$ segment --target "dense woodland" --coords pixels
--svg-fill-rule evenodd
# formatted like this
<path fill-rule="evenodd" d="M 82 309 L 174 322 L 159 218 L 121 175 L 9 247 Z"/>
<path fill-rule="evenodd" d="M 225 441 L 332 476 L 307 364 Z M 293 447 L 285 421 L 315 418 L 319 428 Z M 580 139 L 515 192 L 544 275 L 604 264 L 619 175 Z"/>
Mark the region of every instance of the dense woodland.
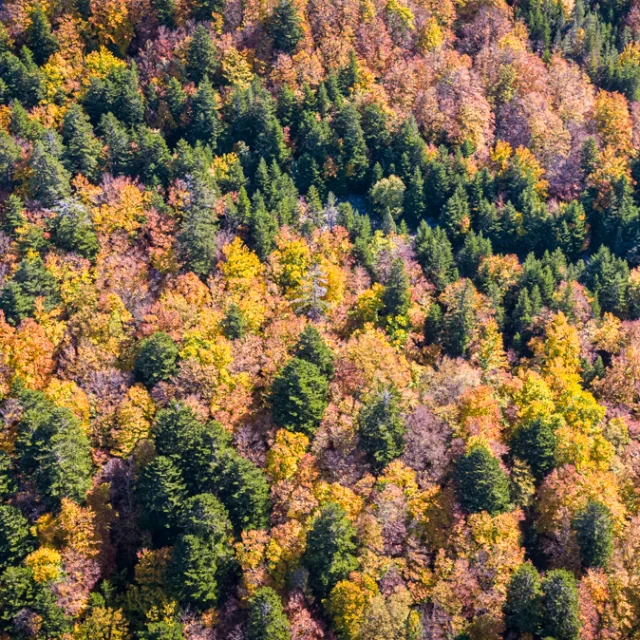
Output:
<path fill-rule="evenodd" d="M 5 0 L 0 11 L 0 635 L 3 640 L 640 640 L 640 1 L 634 0 L 118 0 Z"/>

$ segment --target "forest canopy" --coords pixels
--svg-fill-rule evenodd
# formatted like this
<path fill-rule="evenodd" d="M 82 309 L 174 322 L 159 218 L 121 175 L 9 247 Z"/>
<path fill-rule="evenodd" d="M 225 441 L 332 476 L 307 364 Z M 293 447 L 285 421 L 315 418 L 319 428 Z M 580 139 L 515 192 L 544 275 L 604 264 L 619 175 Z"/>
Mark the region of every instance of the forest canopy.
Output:
<path fill-rule="evenodd" d="M 634 0 L 17 0 L 5 0 L 0 9 L 0 640 L 640 640 L 640 2 Z"/>

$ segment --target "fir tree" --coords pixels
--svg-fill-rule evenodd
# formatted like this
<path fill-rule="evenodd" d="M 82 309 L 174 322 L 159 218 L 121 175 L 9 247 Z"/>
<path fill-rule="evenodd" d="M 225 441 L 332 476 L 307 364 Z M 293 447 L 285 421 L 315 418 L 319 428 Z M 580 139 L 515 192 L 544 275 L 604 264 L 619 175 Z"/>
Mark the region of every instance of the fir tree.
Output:
<path fill-rule="evenodd" d="M 169 380 L 177 372 L 178 348 L 174 341 L 166 333 L 156 332 L 141 343 L 140 349 L 134 365 L 135 377 L 149 387 L 154 386 L 157 382 Z"/>
<path fill-rule="evenodd" d="M 255 592 L 249 601 L 248 627 L 247 636 L 248 640 L 287 640 L 291 638 L 289 623 L 284 611 L 278 594 L 269 587 L 262 587 Z"/>
<path fill-rule="evenodd" d="M 506 600 L 504 605 L 505 621 L 509 630 L 521 634 L 530 634 L 534 635 L 538 633 L 541 620 L 542 591 L 538 571 L 530 564 L 521 564 L 512 575 L 507 588 Z"/>
<path fill-rule="evenodd" d="M 328 379 L 332 378 L 335 370 L 335 356 L 332 350 L 326 343 L 317 329 L 311 324 L 307 324 L 301 334 L 295 347 L 294 352 L 294 357 L 310 362 L 318 367 L 319 371 Z"/>
<path fill-rule="evenodd" d="M 542 637 L 551 637 L 557 640 L 577 640 L 580 636 L 581 622 L 579 612 L 579 597 L 574 576 L 566 570 L 558 569 L 549 572 L 542 582 L 543 601 L 542 616 Z"/>
<path fill-rule="evenodd" d="M 458 279 L 458 273 L 453 256 L 453 249 L 444 230 L 439 227 L 432 228 L 423 220 L 419 226 L 415 241 L 416 257 L 428 281 L 432 283 L 440 294 L 448 285 Z"/>
<path fill-rule="evenodd" d="M 66 169 L 72 173 L 80 173 L 91 180 L 96 177 L 99 155 L 103 146 L 95 136 L 89 119 L 79 104 L 75 104 L 64 115 L 62 133 L 65 148 L 62 159 Z"/>
<path fill-rule="evenodd" d="M 384 307 L 384 313 L 388 316 L 394 317 L 399 316 L 404 316 L 407 312 L 411 304 L 410 284 L 403 262 L 401 258 L 396 258 L 392 264 L 385 285 L 384 291 L 382 295 L 382 300 Z"/>
<path fill-rule="evenodd" d="M 606 567 L 613 550 L 613 525 L 611 511 L 606 505 L 599 501 L 591 500 L 575 517 L 572 524 L 579 545 L 583 568 Z"/>
<path fill-rule="evenodd" d="M 289 54 L 293 53 L 303 36 L 303 32 L 300 23 L 300 18 L 295 6 L 291 0 L 282 0 L 274 9 L 269 24 L 269 31 L 274 43 L 274 48 L 279 51 Z"/>
<path fill-rule="evenodd" d="M 57 38 L 51 33 L 51 26 L 43 7 L 40 3 L 36 3 L 32 8 L 29 14 L 30 24 L 26 32 L 26 44 L 32 52 L 35 62 L 39 65 L 43 65 L 49 58 L 53 54 L 57 52 L 59 47 Z"/>

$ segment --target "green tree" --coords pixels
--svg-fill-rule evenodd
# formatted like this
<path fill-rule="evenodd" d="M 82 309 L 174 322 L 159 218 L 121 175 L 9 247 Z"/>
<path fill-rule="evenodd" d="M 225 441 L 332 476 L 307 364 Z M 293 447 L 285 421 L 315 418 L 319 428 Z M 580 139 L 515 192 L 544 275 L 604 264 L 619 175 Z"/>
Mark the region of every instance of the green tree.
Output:
<path fill-rule="evenodd" d="M 329 379 L 333 377 L 335 369 L 335 356 L 333 352 L 322 337 L 320 333 L 314 325 L 309 322 L 300 335 L 298 341 L 294 349 L 294 357 L 310 362 L 318 367 L 323 376 Z"/>
<path fill-rule="evenodd" d="M 0 186 L 9 187 L 12 185 L 17 163 L 21 156 L 20 148 L 11 135 L 4 132 L 0 134 Z"/>
<path fill-rule="evenodd" d="M 309 571 L 309 583 L 316 597 L 321 600 L 325 599 L 331 590 L 339 581 L 347 578 L 350 572 L 356 570 L 359 562 L 355 556 L 357 550 L 355 529 L 349 520 L 344 510 L 340 505 L 330 502 L 325 505 L 313 522 L 306 539 L 306 548 L 303 560 Z"/>
<path fill-rule="evenodd" d="M 540 481 L 556 467 L 556 454 L 557 442 L 556 431 L 564 422 L 563 418 L 557 414 L 549 417 L 541 416 L 529 423 L 522 425 L 516 429 L 512 437 L 511 444 L 512 453 L 516 456 L 527 462 L 536 480 Z"/>
<path fill-rule="evenodd" d="M 455 468 L 455 477 L 457 488 L 458 499 L 465 510 L 471 513 L 486 511 L 492 515 L 496 515 L 509 509 L 510 501 L 508 477 L 502 468 L 499 462 L 485 446 L 479 445 L 473 447 L 469 452 L 459 458 Z"/>
<path fill-rule="evenodd" d="M 269 587 L 262 587 L 256 591 L 249 601 L 248 625 L 247 636 L 248 640 L 290 640 L 291 637 L 289 623 L 282 606 L 280 598 L 276 592 Z"/>
<path fill-rule="evenodd" d="M 415 241 L 415 248 L 417 259 L 428 281 L 434 284 L 437 292 L 441 293 L 447 285 L 458 279 L 458 273 L 453 256 L 452 246 L 444 230 L 440 227 L 432 228 L 423 220 L 419 225 Z"/>
<path fill-rule="evenodd" d="M 382 390 L 369 399 L 362 407 L 358 416 L 358 430 L 361 447 L 366 453 L 374 471 L 378 473 L 390 462 L 402 454 L 404 446 L 405 423 L 402 415 L 399 394 L 394 388 Z"/>
<path fill-rule="evenodd" d="M 303 35 L 300 18 L 296 8 L 291 0 L 281 0 L 274 9 L 268 25 L 269 31 L 274 43 L 274 48 L 279 51 L 289 54 L 293 53 Z"/>
<path fill-rule="evenodd" d="M 33 199 L 39 202 L 41 206 L 50 208 L 70 195 L 70 175 L 58 158 L 47 150 L 43 142 L 37 142 L 31 154 L 30 163 L 33 175 L 29 183 L 30 194 Z"/>
<path fill-rule="evenodd" d="M 610 509 L 602 501 L 590 500 L 585 507 L 575 517 L 572 524 L 580 550 L 583 568 L 599 567 L 606 567 L 613 550 L 613 523 Z"/>
<path fill-rule="evenodd" d="M 145 630 L 140 633 L 141 640 L 183 640 L 183 625 L 177 621 L 162 621 L 160 622 L 153 622 L 148 624 Z"/>
<path fill-rule="evenodd" d="M 505 620 L 508 630 L 521 634 L 537 634 L 541 623 L 542 591 L 538 572 L 533 565 L 528 563 L 520 565 L 512 575 L 508 587 L 504 606 Z"/>
<path fill-rule="evenodd" d="M 356 189 L 361 185 L 367 171 L 369 163 L 368 156 L 368 151 L 360 121 L 360 117 L 354 105 L 350 102 L 344 102 L 334 120 L 335 133 L 339 140 L 339 160 L 341 173 L 340 177 L 344 184 Z"/>
<path fill-rule="evenodd" d="M 93 261 L 97 256 L 99 249 L 99 244 L 90 212 L 84 205 L 76 201 L 68 200 L 62 202 L 56 209 L 56 216 L 52 222 L 51 228 L 53 241 L 56 246 L 69 252 L 74 252 L 83 257 Z"/>
<path fill-rule="evenodd" d="M 34 60 L 38 65 L 42 65 L 48 60 L 50 56 L 58 51 L 59 46 L 57 38 L 51 33 L 51 26 L 43 6 L 39 3 L 34 5 L 29 13 L 30 23 L 26 31 L 26 44 L 33 53 Z"/>
<path fill-rule="evenodd" d="M 462 277 L 474 279 L 477 276 L 478 270 L 483 259 L 492 255 L 492 245 L 490 239 L 483 236 L 482 233 L 476 234 L 472 229 L 466 236 L 462 247 L 456 256 L 456 260 Z"/>
<path fill-rule="evenodd" d="M 575 577 L 569 572 L 562 569 L 557 569 L 549 572 L 542 582 L 543 603 L 542 612 L 542 637 L 551 637 L 557 640 L 577 640 L 580 636 L 581 623 L 579 613 L 579 597 Z"/>
<path fill-rule="evenodd" d="M 150 186 L 161 185 L 167 187 L 170 180 L 171 154 L 162 134 L 144 125 L 140 125 L 134 132 L 134 139 L 137 147 L 132 166 L 135 171 L 144 183 Z"/>
<path fill-rule="evenodd" d="M 167 381 L 177 373 L 177 365 L 179 350 L 175 342 L 165 332 L 157 332 L 142 341 L 134 366 L 134 373 L 137 379 L 149 387 L 153 386 L 161 381 Z"/>
<path fill-rule="evenodd" d="M 168 457 L 160 455 L 155 458 L 142 469 L 136 486 L 137 496 L 141 509 L 140 514 L 140 522 L 143 528 L 150 530 L 159 542 L 166 544 L 172 541 L 177 531 L 179 519 L 186 493 L 186 488 L 180 472 Z"/>
<path fill-rule="evenodd" d="M 62 134 L 65 147 L 62 157 L 63 164 L 69 172 L 82 174 L 89 179 L 93 179 L 97 176 L 98 159 L 103 145 L 96 137 L 88 117 L 80 105 L 75 102 L 65 114 L 63 121 Z"/>
<path fill-rule="evenodd" d="M 477 322 L 476 311 L 474 306 L 475 290 L 471 281 L 465 280 L 463 286 L 456 289 L 442 319 L 442 343 L 448 354 L 453 357 L 458 357 L 466 355 L 472 340 L 473 332 Z"/>
<path fill-rule="evenodd" d="M 585 284 L 597 297 L 600 307 L 604 311 L 621 314 L 625 313 L 629 273 L 629 268 L 625 259 L 615 257 L 607 246 L 603 245 L 588 261 L 583 278 Z"/>
<path fill-rule="evenodd" d="M 243 313 L 239 306 L 235 303 L 231 303 L 227 309 L 222 325 L 225 337 L 231 340 L 240 339 L 246 335 L 247 328 Z"/>
<path fill-rule="evenodd" d="M 463 186 L 458 186 L 454 193 L 447 202 L 440 216 L 440 223 L 447 233 L 453 244 L 459 246 L 468 232 L 470 227 L 470 212 L 468 199 L 466 191 Z"/>
<path fill-rule="evenodd" d="M 208 31 L 204 25 L 200 24 L 195 29 L 187 49 L 186 70 L 188 78 L 198 84 L 206 80 L 213 81 L 219 65 L 220 56 L 219 52 Z"/>
<path fill-rule="evenodd" d="M 328 382 L 316 365 L 300 358 L 293 358 L 285 366 L 273 383 L 271 393 L 271 401 L 273 416 L 277 424 L 292 431 L 298 431 L 312 436 L 320 424 L 328 402 Z"/>
<path fill-rule="evenodd" d="M 115 176 L 123 174 L 128 174 L 132 169 L 132 161 L 131 138 L 125 126 L 111 113 L 106 113 L 100 120 L 99 129 L 101 133 L 103 142 L 106 146 L 105 161 L 105 167 L 111 174 Z"/>
<path fill-rule="evenodd" d="M 176 20 L 177 6 L 175 0 L 153 0 L 151 4 L 152 9 L 154 10 L 160 23 L 170 29 L 174 29 L 176 25 Z"/>
<path fill-rule="evenodd" d="M 0 571 L 4 571 L 9 566 L 17 564 L 33 549 L 33 540 L 29 530 L 29 524 L 26 518 L 22 514 L 19 509 L 9 505 L 4 504 L 0 506 Z"/>
<path fill-rule="evenodd" d="M 218 109 L 216 97 L 209 80 L 206 77 L 199 86 L 196 94 L 192 100 L 192 115 L 191 124 L 189 128 L 189 133 L 191 140 L 194 144 L 198 141 L 208 144 L 215 149 L 218 130 Z"/>
<path fill-rule="evenodd" d="M 410 283 L 405 269 L 403 260 L 400 258 L 395 258 L 391 265 L 382 296 L 382 300 L 384 307 L 384 313 L 388 316 L 394 317 L 399 316 L 404 316 L 407 312 L 411 304 Z"/>
<path fill-rule="evenodd" d="M 18 487 L 13 461 L 10 455 L 4 451 L 0 451 L 0 500 L 4 501 L 13 496 L 16 492 Z"/>

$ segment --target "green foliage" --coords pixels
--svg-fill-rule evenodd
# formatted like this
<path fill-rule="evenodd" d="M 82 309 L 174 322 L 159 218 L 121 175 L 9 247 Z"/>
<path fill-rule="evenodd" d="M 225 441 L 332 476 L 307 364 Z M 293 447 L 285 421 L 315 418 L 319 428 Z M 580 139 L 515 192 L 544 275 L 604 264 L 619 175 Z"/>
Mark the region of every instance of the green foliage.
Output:
<path fill-rule="evenodd" d="M 218 111 L 216 97 L 208 78 L 205 77 L 199 86 L 197 92 L 192 101 L 192 118 L 189 130 L 190 139 L 195 144 L 198 140 L 215 148 L 217 135 L 218 123 Z"/>
<path fill-rule="evenodd" d="M 179 353 L 177 345 L 167 333 L 157 332 L 142 341 L 134 366 L 135 377 L 149 387 L 153 386 L 159 382 L 168 380 L 177 373 L 177 364 Z"/>
<path fill-rule="evenodd" d="M 239 306 L 235 303 L 231 303 L 227 310 L 222 324 L 225 337 L 231 340 L 241 339 L 245 336 L 247 329 L 244 315 Z"/>
<path fill-rule="evenodd" d="M 81 203 L 74 201 L 63 201 L 57 208 L 57 214 L 52 223 L 52 240 L 56 246 L 67 251 L 76 253 L 81 256 L 90 260 L 95 260 L 99 250 L 99 243 L 94 228 L 90 212 Z"/>
<path fill-rule="evenodd" d="M 309 362 L 317 366 L 321 374 L 329 380 L 333 377 L 335 369 L 335 356 L 332 350 L 326 343 L 317 329 L 313 324 L 308 323 L 300 335 L 293 354 L 297 358 Z"/>
<path fill-rule="evenodd" d="M 397 391 L 392 388 L 382 390 L 367 401 L 361 409 L 358 418 L 358 430 L 360 441 L 360 445 L 367 455 L 374 471 L 378 473 L 391 461 L 402 454 L 404 446 L 405 423 L 401 413 L 400 399 Z"/>
<path fill-rule="evenodd" d="M 29 523 L 19 510 L 12 506 L 4 504 L 0 506 L 0 572 L 8 567 L 19 563 L 33 548 L 33 541 L 29 529 Z"/>
<path fill-rule="evenodd" d="M 276 592 L 269 587 L 262 587 L 256 591 L 249 601 L 248 627 L 247 636 L 248 640 L 289 640 L 291 636 L 288 620 L 284 612 L 280 598 Z"/>
<path fill-rule="evenodd" d="M 30 192 L 34 200 L 38 201 L 41 206 L 50 208 L 70 195 L 70 175 L 63 165 L 59 158 L 47 150 L 46 146 L 41 142 L 37 142 L 31 155 L 30 164 L 33 174 L 30 184 Z"/>
<path fill-rule="evenodd" d="M 16 480 L 14 467 L 12 459 L 6 451 L 0 451 L 0 500 L 5 500 L 11 497 L 16 493 L 18 485 Z"/>
<path fill-rule="evenodd" d="M 415 243 L 415 249 L 417 258 L 428 281 L 434 284 L 437 292 L 441 293 L 447 285 L 458 279 L 458 273 L 453 256 L 452 246 L 444 230 L 440 227 L 432 228 L 423 220 L 418 228 Z"/>
<path fill-rule="evenodd" d="M 68 171 L 72 173 L 79 173 L 90 179 L 95 179 L 98 165 L 98 158 L 102 148 L 100 141 L 95 136 L 89 118 L 79 104 L 73 104 L 65 114 L 63 121 L 62 136 L 65 147 L 62 157 L 63 163 Z"/>
<path fill-rule="evenodd" d="M 539 417 L 532 422 L 518 427 L 514 433 L 511 442 L 512 453 L 528 463 L 536 480 L 540 481 L 553 470 L 556 465 L 556 455 L 557 439 L 555 432 L 563 423 L 562 417 L 555 415 L 550 417 Z"/>
<path fill-rule="evenodd" d="M 356 570 L 358 566 L 358 561 L 355 556 L 357 550 L 356 541 L 356 531 L 347 517 L 345 512 L 338 504 L 330 502 L 324 506 L 320 513 L 314 521 L 307 535 L 306 547 L 304 562 L 309 571 L 309 583 L 316 597 L 321 600 L 325 599 L 331 590 L 339 581 L 347 578 L 350 572 Z"/>
<path fill-rule="evenodd" d="M 509 630 L 521 634 L 537 634 L 541 623 L 542 589 L 538 572 L 530 563 L 520 565 L 513 574 L 508 585 L 504 609 L 506 626 Z"/>
<path fill-rule="evenodd" d="M 206 80 L 213 81 L 219 64 L 219 52 L 208 31 L 204 25 L 198 25 L 195 29 L 188 47 L 187 52 L 186 69 L 188 78 L 198 84 Z"/>
<path fill-rule="evenodd" d="M 572 523 L 580 551 L 583 567 L 587 568 L 598 567 L 606 567 L 613 550 L 613 523 L 610 509 L 600 501 L 591 500 L 575 517 Z"/>
<path fill-rule="evenodd" d="M 542 637 L 554 637 L 557 640 L 577 640 L 580 636 L 579 596 L 574 576 L 566 570 L 558 569 L 549 572 L 542 582 L 543 603 L 542 612 Z"/>
<path fill-rule="evenodd" d="M 269 24 L 269 31 L 273 40 L 274 48 L 285 53 L 289 54 L 293 53 L 302 38 L 303 34 L 298 13 L 294 3 L 289 0 L 281 0 L 274 9 Z"/>
<path fill-rule="evenodd" d="M 401 258 L 396 258 L 392 263 L 387 278 L 382 296 L 382 300 L 385 314 L 392 317 L 403 316 L 407 313 L 411 303 L 410 284 L 403 262 Z"/>
<path fill-rule="evenodd" d="M 328 382 L 320 370 L 315 364 L 299 358 L 293 358 L 285 366 L 273 383 L 271 391 L 271 401 L 273 417 L 277 424 L 292 431 L 299 431 L 308 435 L 313 435 L 320 424 L 328 402 Z"/>
<path fill-rule="evenodd" d="M 59 47 L 57 38 L 52 33 L 50 24 L 42 4 L 38 3 L 34 5 L 29 14 L 30 24 L 26 32 L 26 44 L 33 53 L 34 59 L 37 64 L 41 65 L 46 62 L 51 55 L 57 52 Z"/>
<path fill-rule="evenodd" d="M 486 447 L 478 445 L 474 447 L 457 461 L 455 472 L 458 499 L 464 508 L 471 513 L 486 511 L 493 515 L 506 511 L 510 508 L 510 502 L 508 478 L 498 461 Z"/>

